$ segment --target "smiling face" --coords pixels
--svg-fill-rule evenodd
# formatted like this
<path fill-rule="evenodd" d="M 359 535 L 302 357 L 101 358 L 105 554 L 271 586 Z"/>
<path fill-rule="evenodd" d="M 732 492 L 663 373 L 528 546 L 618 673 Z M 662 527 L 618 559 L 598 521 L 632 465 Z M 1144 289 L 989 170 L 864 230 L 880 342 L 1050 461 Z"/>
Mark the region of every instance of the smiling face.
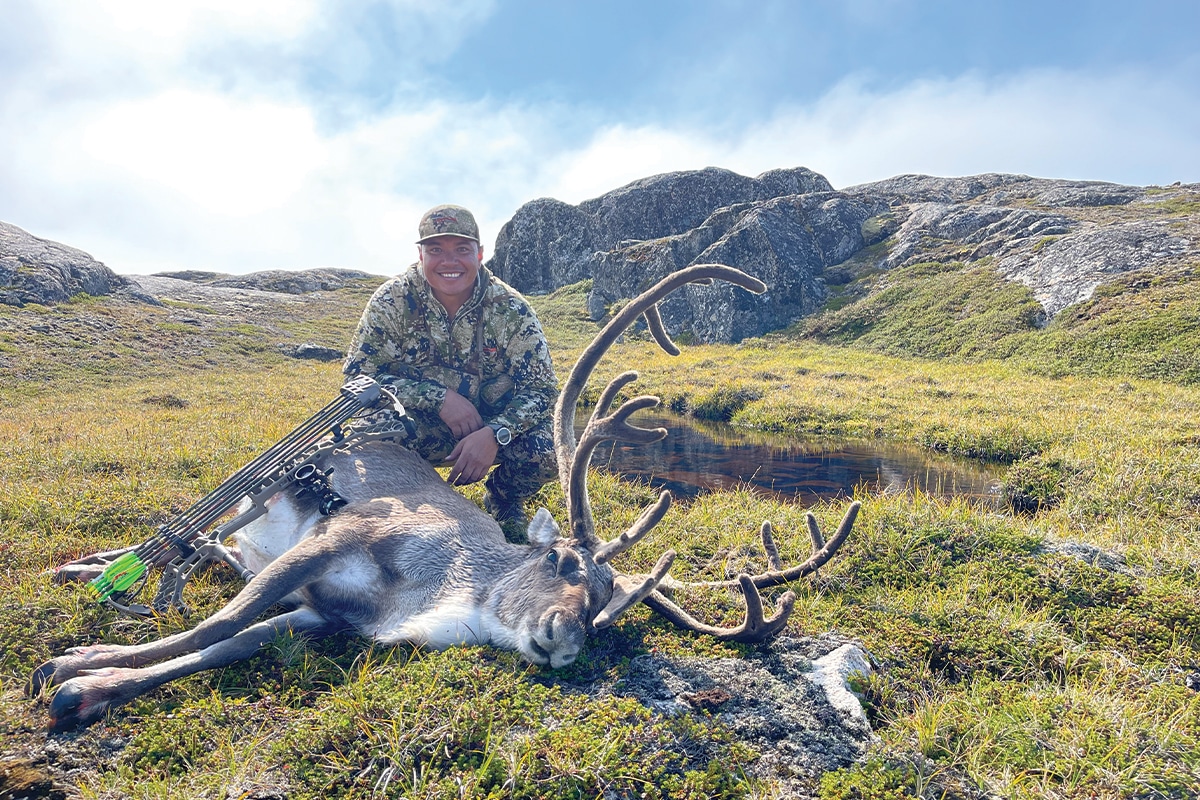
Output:
<path fill-rule="evenodd" d="M 435 296 L 452 317 L 474 291 L 483 256 L 483 247 L 475 240 L 453 235 L 442 235 L 427 239 L 418 245 L 420 269 Z"/>

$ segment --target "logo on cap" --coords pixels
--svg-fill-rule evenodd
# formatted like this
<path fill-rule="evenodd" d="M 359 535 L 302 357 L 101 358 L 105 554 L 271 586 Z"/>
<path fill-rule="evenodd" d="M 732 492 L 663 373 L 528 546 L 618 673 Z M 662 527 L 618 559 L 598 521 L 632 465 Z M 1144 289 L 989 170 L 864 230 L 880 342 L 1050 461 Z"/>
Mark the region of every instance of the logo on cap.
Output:
<path fill-rule="evenodd" d="M 436 231 L 444 231 L 458 224 L 458 218 L 446 212 L 435 212 L 427 219 Z"/>

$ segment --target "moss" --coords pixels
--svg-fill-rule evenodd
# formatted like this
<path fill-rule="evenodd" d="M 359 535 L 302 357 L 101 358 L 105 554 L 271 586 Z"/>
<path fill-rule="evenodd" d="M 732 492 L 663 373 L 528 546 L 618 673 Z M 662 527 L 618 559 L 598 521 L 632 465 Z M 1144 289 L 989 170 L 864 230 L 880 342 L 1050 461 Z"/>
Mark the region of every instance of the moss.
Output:
<path fill-rule="evenodd" d="M 818 800 L 906 800 L 910 798 L 924 796 L 921 790 L 924 782 L 920 773 L 911 763 L 894 761 L 880 756 L 873 756 L 861 764 L 827 773 L 821 777 Z"/>

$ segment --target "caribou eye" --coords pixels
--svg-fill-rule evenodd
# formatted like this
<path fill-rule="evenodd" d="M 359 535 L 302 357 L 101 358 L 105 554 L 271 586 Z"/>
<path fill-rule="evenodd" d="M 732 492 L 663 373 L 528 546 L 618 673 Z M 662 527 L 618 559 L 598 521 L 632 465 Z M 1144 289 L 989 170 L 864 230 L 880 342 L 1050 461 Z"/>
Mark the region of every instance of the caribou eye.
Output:
<path fill-rule="evenodd" d="M 551 550 L 546 554 L 546 558 L 549 563 L 553 565 L 557 565 L 559 558 L 557 551 Z"/>

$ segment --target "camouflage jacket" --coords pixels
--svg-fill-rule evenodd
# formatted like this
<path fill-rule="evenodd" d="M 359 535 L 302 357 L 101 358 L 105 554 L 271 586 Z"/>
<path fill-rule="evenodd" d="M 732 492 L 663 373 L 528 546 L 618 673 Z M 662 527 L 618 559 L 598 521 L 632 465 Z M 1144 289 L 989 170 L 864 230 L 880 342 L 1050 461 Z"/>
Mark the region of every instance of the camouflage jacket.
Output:
<path fill-rule="evenodd" d="M 472 402 L 486 422 L 504 425 L 517 435 L 550 418 L 558 391 L 548 346 L 534 311 L 520 294 L 481 267 L 475 291 L 451 321 L 415 264 L 379 287 L 366 305 L 343 368 L 347 377 L 365 373 L 392 389 L 404 407 L 438 413 L 449 387 Z"/>

